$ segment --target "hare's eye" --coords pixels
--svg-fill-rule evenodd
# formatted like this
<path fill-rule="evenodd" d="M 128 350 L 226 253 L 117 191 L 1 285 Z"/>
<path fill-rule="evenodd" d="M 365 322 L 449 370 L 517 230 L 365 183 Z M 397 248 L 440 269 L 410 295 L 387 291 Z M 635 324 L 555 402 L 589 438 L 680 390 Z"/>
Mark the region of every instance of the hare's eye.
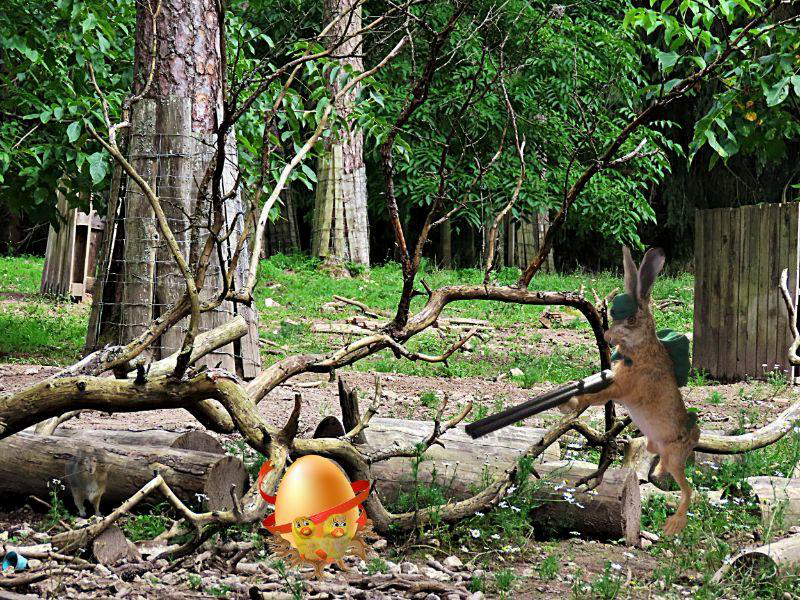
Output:
<path fill-rule="evenodd" d="M 627 318 L 627 324 L 630 325 L 635 325 L 636 323 L 636 317 L 634 316 Z"/>

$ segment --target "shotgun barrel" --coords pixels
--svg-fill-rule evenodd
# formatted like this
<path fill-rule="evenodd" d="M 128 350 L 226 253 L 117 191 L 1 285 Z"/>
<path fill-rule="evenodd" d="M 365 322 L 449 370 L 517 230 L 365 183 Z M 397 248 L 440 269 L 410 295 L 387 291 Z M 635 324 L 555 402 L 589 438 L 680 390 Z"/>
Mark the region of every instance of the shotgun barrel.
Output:
<path fill-rule="evenodd" d="M 477 438 L 564 403 L 577 394 L 597 392 L 607 387 L 613 382 L 612 370 L 605 370 L 580 380 L 555 389 L 530 400 L 466 425 L 465 430 L 473 439 Z"/>

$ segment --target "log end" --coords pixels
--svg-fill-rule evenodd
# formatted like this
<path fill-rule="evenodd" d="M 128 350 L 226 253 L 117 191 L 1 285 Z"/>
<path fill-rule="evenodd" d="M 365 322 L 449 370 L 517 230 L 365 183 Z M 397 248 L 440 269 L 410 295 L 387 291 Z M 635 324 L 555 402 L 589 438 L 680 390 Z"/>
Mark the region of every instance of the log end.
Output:
<path fill-rule="evenodd" d="M 224 456 L 212 466 L 208 473 L 203 491 L 207 497 L 207 509 L 213 511 L 231 510 L 233 506 L 233 501 L 231 497 L 231 489 L 235 486 L 235 493 L 238 499 L 243 497 L 249 485 L 249 475 L 246 467 L 240 458 L 232 456 Z"/>

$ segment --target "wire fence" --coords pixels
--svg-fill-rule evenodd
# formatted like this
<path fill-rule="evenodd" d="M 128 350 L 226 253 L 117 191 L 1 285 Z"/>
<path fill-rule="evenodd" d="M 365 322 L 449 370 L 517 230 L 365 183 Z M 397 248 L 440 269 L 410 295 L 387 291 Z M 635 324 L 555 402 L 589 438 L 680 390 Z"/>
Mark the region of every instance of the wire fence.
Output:
<path fill-rule="evenodd" d="M 125 344 L 144 332 L 185 294 L 186 284 L 166 239 L 161 233 L 152 207 L 138 184 L 123 174 L 117 174 L 119 183 L 115 201 L 110 198 L 110 209 L 114 209 L 113 225 L 107 228 L 106 256 L 95 287 L 97 317 L 90 325 L 89 337 L 95 347 L 111 344 Z M 184 135 L 160 133 L 153 136 L 131 136 L 129 161 L 157 195 L 180 252 L 192 270 L 209 237 L 213 218 L 210 200 L 199 188 L 215 150 L 202 135 Z M 212 366 L 220 365 L 247 378 L 255 376 L 260 365 L 255 311 L 243 304 L 225 300 L 216 310 L 202 314 L 200 323 L 201 331 L 209 330 L 241 314 L 250 324 L 247 336 L 214 352 L 204 362 Z M 224 290 L 224 278 L 244 226 L 244 212 L 238 191 L 222 204 L 225 224 L 213 249 L 200 293 L 201 302 L 212 300 Z M 179 350 L 188 327 L 187 317 L 163 334 L 150 351 L 154 359 L 163 358 Z M 232 286 L 241 289 L 247 277 L 249 255 L 246 245 L 238 260 Z M 229 160 L 224 170 L 222 186 L 225 195 L 236 183 L 236 163 Z"/>

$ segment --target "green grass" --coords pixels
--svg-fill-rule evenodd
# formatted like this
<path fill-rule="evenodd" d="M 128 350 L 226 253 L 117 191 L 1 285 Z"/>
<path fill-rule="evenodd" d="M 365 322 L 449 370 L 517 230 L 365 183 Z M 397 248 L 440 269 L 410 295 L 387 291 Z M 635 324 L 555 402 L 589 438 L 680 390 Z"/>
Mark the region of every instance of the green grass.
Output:
<path fill-rule="evenodd" d="M 90 306 L 38 299 L 22 302 L 7 302 L 0 313 L 0 330 L 3 334 L 0 338 L 0 360 L 7 362 L 22 362 L 55 365 L 68 364 L 78 360 L 81 356 L 84 344 Z"/>
<path fill-rule="evenodd" d="M 349 336 L 311 334 L 311 324 L 321 321 L 335 322 L 359 312 L 355 307 L 345 312 L 325 312 L 322 308 L 336 294 L 360 300 L 374 310 L 390 315 L 394 314 L 402 283 L 399 265 L 393 263 L 377 266 L 349 279 L 334 279 L 318 269 L 319 262 L 308 257 L 278 255 L 262 262 L 255 294 L 260 320 L 260 335 L 288 349 L 283 355 L 263 354 L 264 363 L 268 365 L 291 353 L 326 353 L 351 340 Z M 4 335 L 0 342 L 0 360 L 63 365 L 77 360 L 82 352 L 90 307 L 38 295 L 43 260 L 39 257 L 0 257 L 0 278 L 2 291 L 32 295 L 21 301 L 6 301 L 0 316 Z M 562 383 L 582 377 L 596 370 L 596 355 L 591 345 L 558 346 L 551 353 L 535 353 L 494 348 L 474 337 L 471 354 L 457 353 L 446 363 L 437 364 L 399 360 L 387 349 L 352 366 L 358 370 L 412 375 L 454 377 L 494 377 L 515 367 L 523 371 L 523 376 L 514 379 L 522 386 L 530 386 L 543 382 Z M 532 345 L 541 340 L 541 334 L 535 331 L 544 307 L 485 302 L 461 302 L 451 303 L 443 315 L 489 320 L 496 327 L 510 329 L 516 341 Z M 692 279 L 688 274 L 673 278 L 663 277 L 656 282 L 654 297 L 658 300 L 673 298 L 684 303 L 655 313 L 658 326 L 691 331 Z M 603 296 L 623 283 L 615 273 L 535 276 L 530 286 L 532 290 L 577 291 L 582 284 Z M 420 275 L 431 287 L 482 283 L 483 273 L 476 269 L 438 270 L 423 261 Z M 409 341 L 406 346 L 413 351 L 437 354 L 444 350 L 452 340 L 443 341 L 435 332 L 425 331 Z M 514 283 L 519 274 L 518 269 L 508 268 L 496 273 L 495 282 L 502 284 Z M 553 324 L 557 328 L 588 331 L 588 326 L 580 317 L 566 324 Z M 412 312 L 424 306 L 424 295 L 412 300 Z M 274 299 L 281 306 L 265 307 L 265 298 Z"/>
<path fill-rule="evenodd" d="M 353 338 L 345 336 L 323 336 L 310 334 L 311 321 L 341 321 L 343 317 L 360 313 L 355 307 L 345 312 L 323 312 L 322 306 L 333 299 L 334 294 L 359 300 L 378 312 L 393 316 L 402 286 L 400 267 L 394 263 L 377 266 L 357 277 L 346 279 L 333 279 L 320 272 L 319 263 L 306 257 L 278 255 L 261 263 L 259 284 L 256 293 L 263 335 L 294 352 L 327 352 Z M 445 365 L 397 360 L 389 350 L 377 353 L 353 366 L 357 370 L 424 376 L 459 377 L 493 377 L 514 367 L 520 368 L 525 374 L 516 381 L 526 387 L 542 382 L 563 383 L 588 375 L 596 370 L 597 358 L 592 346 L 577 345 L 567 348 L 558 347 L 550 354 L 523 352 L 494 352 L 483 342 L 474 338 L 472 354 L 455 353 Z M 447 306 L 442 315 L 488 320 L 495 327 L 512 329 L 515 337 L 521 342 L 537 343 L 541 338 L 538 321 L 545 307 L 481 301 L 458 301 Z M 692 329 L 693 280 L 691 275 L 684 274 L 674 277 L 661 277 L 657 281 L 652 295 L 657 302 L 670 298 L 681 302 L 664 310 L 655 309 L 656 327 L 688 332 Z M 577 291 L 584 284 L 590 297 L 593 288 L 602 297 L 623 285 L 620 275 L 609 273 L 590 274 L 576 273 L 560 275 L 537 275 L 531 283 L 530 290 Z M 452 285 L 481 283 L 484 275 L 478 269 L 438 270 L 423 261 L 418 281 L 423 278 L 431 288 Z M 434 332 L 426 331 L 416 336 L 406 344 L 410 350 L 434 354 L 441 352 L 449 345 Z M 514 283 L 519 275 L 519 269 L 507 268 L 496 274 L 495 281 L 500 284 Z M 588 324 L 580 317 L 566 324 L 555 323 L 553 327 L 590 332 Z M 412 313 L 425 305 L 424 294 L 412 300 Z M 279 303 L 279 307 L 264 307 L 264 301 L 268 297 Z M 265 362 L 272 363 L 285 355 L 264 355 Z"/>
<path fill-rule="evenodd" d="M 27 294 L 35 294 L 39 292 L 44 261 L 43 257 L 22 255 L 13 257 L 0 256 L 0 292 L 7 292 Z"/>

